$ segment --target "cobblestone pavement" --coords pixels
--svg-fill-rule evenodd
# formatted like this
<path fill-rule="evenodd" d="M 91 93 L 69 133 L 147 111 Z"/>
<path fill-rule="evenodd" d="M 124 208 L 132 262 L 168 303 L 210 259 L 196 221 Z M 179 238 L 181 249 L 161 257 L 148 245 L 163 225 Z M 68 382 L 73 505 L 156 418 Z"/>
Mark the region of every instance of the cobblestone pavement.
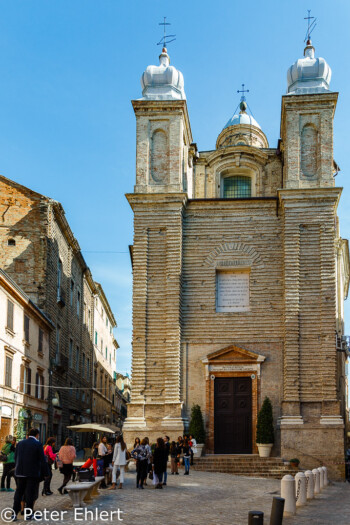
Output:
<path fill-rule="evenodd" d="M 279 495 L 280 484 L 279 480 L 232 476 L 227 474 L 192 471 L 189 476 L 184 476 L 182 471 L 179 476 L 168 475 L 168 486 L 161 490 L 154 490 L 152 485 L 148 485 L 143 491 L 135 489 L 135 474 L 134 465 L 126 475 L 126 481 L 123 490 L 101 490 L 101 495 L 94 500 L 94 504 L 86 507 L 86 511 L 92 511 L 94 514 L 79 514 L 74 517 L 69 496 L 61 496 L 56 492 L 63 476 L 55 470 L 52 486 L 55 495 L 47 497 L 40 496 L 35 506 L 36 510 L 58 510 L 64 512 L 58 519 L 42 519 L 40 523 L 45 524 L 63 522 L 68 524 L 79 523 L 119 523 L 117 514 L 106 516 L 106 520 L 95 517 L 95 512 L 122 510 L 120 523 L 126 525 L 246 525 L 248 521 L 248 510 L 262 510 L 265 515 L 265 525 L 269 523 L 271 506 L 273 495 Z M 320 496 L 305 507 L 298 509 L 296 517 L 284 519 L 283 525 L 326 524 L 346 525 L 350 523 L 350 483 L 336 483 L 327 488 Z M 13 493 L 2 492 L 0 496 L 0 511 L 7 507 L 12 507 Z"/>

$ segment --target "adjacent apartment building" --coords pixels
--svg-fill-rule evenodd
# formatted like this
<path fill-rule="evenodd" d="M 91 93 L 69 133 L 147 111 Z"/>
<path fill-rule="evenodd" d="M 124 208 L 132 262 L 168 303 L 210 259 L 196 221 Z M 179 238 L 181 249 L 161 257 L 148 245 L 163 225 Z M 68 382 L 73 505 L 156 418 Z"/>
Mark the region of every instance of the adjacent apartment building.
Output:
<path fill-rule="evenodd" d="M 113 329 L 116 323 L 101 287 L 95 283 L 65 216 L 62 205 L 56 201 L 29 189 L 0 175 L 0 211 L 1 215 L 0 232 L 0 265 L 37 307 L 41 309 L 54 325 L 48 336 L 48 374 L 47 421 L 48 433 L 55 436 L 59 446 L 68 434 L 67 426 L 89 422 L 108 411 L 108 421 L 117 420 L 108 407 L 112 402 L 115 388 L 113 374 L 116 369 L 116 350 L 118 346 L 114 340 Z M 107 407 L 97 405 L 93 399 L 93 382 L 97 354 L 100 361 L 98 368 L 99 382 L 103 376 L 103 398 Z M 86 436 L 76 433 L 76 446 L 84 446 Z M 94 344 L 96 322 L 99 335 L 98 344 Z"/>
<path fill-rule="evenodd" d="M 95 282 L 95 290 L 93 314 L 94 316 L 94 344 L 93 357 L 94 361 L 93 380 L 93 402 L 92 409 L 94 422 L 117 425 L 119 415 L 116 409 L 116 364 L 117 350 L 119 346 L 114 336 L 114 328 L 116 328 L 117 324 L 107 299 L 100 284 Z"/>
<path fill-rule="evenodd" d="M 14 281 L 10 276 L 0 269 L 0 444 L 4 442 L 6 435 L 16 435 L 19 439 L 24 438 L 28 429 L 33 425 L 40 429 L 41 439 L 46 440 L 48 425 L 49 344 L 50 335 L 54 328 L 53 324 Z"/>

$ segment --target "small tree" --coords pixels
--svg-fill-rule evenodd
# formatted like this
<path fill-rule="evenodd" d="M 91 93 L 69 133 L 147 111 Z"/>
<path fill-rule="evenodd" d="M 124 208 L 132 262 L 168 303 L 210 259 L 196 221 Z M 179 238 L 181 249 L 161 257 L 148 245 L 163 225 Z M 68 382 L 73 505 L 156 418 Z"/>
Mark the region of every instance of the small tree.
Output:
<path fill-rule="evenodd" d="M 205 443 L 205 432 L 203 418 L 200 406 L 198 405 L 193 405 L 191 411 L 191 419 L 189 428 L 189 432 L 196 440 L 200 444 Z"/>
<path fill-rule="evenodd" d="M 272 405 L 270 399 L 267 397 L 265 397 L 263 404 L 258 414 L 257 425 L 256 439 L 258 444 L 274 444 L 274 431 L 273 420 Z"/>

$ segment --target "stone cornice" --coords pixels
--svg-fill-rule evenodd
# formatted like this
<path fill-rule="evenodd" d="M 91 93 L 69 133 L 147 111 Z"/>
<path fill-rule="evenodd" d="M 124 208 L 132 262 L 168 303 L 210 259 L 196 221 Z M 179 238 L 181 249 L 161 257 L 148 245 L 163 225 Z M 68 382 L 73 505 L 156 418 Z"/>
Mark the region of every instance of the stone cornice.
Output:
<path fill-rule="evenodd" d="M 238 209 L 239 208 L 249 209 L 251 207 L 259 207 L 266 206 L 271 208 L 276 209 L 276 201 L 278 200 L 277 196 L 272 196 L 270 197 L 261 197 L 239 198 L 206 198 L 188 199 L 188 206 L 194 207 L 192 206 L 200 207 L 204 209 L 210 208 L 219 209 L 224 208 L 228 208 L 232 209 L 233 206 Z"/>
<path fill-rule="evenodd" d="M 132 193 L 130 194 L 125 194 L 126 197 L 133 211 L 137 205 L 156 206 L 161 206 L 163 207 L 175 204 L 185 206 L 187 202 L 188 198 L 187 193 L 145 193 L 139 194 Z"/>
<path fill-rule="evenodd" d="M 152 113 L 152 115 L 159 113 L 161 114 L 168 113 L 182 113 L 185 123 L 185 130 L 188 140 L 188 144 L 192 144 L 193 140 L 190 122 L 186 100 L 132 100 L 131 102 L 136 116 L 142 116 L 142 114 Z"/>
<path fill-rule="evenodd" d="M 307 189 L 303 188 L 299 189 L 281 189 L 277 191 L 278 196 L 280 204 L 285 207 L 288 206 L 294 206 L 296 202 L 310 201 L 310 199 L 317 200 L 325 200 L 325 199 L 333 201 L 333 204 L 336 209 L 342 192 L 342 188 L 336 187 L 330 187 L 328 188 L 311 188 Z"/>

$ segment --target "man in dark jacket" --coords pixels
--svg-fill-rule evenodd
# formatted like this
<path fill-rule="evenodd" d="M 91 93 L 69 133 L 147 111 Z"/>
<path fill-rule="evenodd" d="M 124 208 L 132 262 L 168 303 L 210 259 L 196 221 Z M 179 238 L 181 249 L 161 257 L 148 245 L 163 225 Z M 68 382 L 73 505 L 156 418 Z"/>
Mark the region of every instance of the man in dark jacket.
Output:
<path fill-rule="evenodd" d="M 19 442 L 16 448 L 15 455 L 15 475 L 17 482 L 17 486 L 14 498 L 13 508 L 14 512 L 14 516 L 13 520 L 17 521 L 17 515 L 21 508 L 21 502 L 24 498 L 26 503 L 26 508 L 31 510 L 30 516 L 26 513 L 26 520 L 33 518 L 33 507 L 38 491 L 39 483 L 47 474 L 47 464 L 43 449 L 43 445 L 38 441 L 39 433 L 39 429 L 31 429 L 28 434 L 28 438 Z"/>

